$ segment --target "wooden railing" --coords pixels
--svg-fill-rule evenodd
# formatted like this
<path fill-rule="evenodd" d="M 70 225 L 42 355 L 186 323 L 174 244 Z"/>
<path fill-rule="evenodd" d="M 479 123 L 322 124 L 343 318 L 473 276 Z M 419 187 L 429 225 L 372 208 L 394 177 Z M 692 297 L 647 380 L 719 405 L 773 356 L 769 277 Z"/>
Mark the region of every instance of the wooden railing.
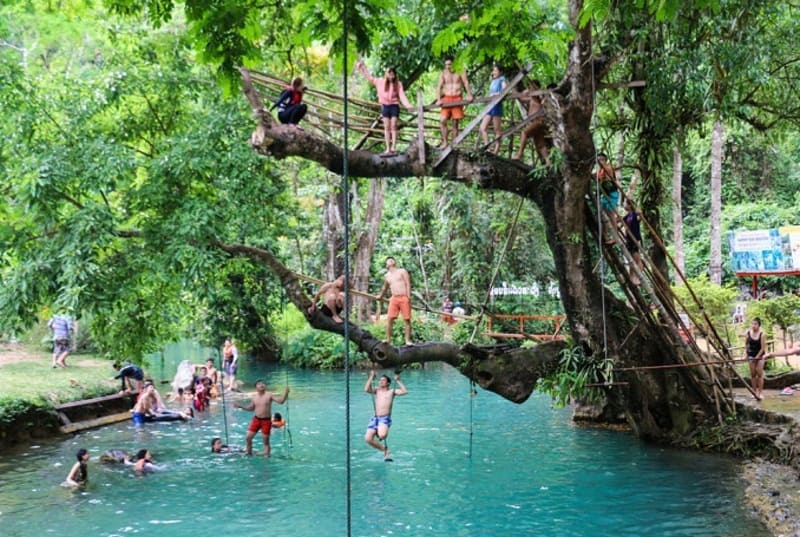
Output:
<path fill-rule="evenodd" d="M 486 335 L 493 338 L 502 339 L 529 339 L 539 341 L 547 341 L 556 339 L 560 340 L 566 337 L 560 333 L 566 319 L 566 315 L 535 315 L 513 314 L 493 314 L 487 318 L 487 330 Z M 525 325 L 526 321 L 547 321 L 552 322 L 553 329 L 551 333 L 533 334 L 525 332 Z M 518 322 L 519 329 L 518 332 L 495 332 L 493 329 L 494 322 L 499 320 L 514 320 Z"/>

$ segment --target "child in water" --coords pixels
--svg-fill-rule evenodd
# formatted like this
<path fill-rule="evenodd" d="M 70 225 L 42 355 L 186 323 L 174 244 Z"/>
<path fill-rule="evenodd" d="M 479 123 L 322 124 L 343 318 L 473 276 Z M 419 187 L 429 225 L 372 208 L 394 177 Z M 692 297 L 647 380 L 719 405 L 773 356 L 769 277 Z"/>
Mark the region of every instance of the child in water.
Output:
<path fill-rule="evenodd" d="M 86 449 L 80 448 L 76 454 L 77 461 L 73 466 L 63 484 L 65 486 L 76 487 L 85 485 L 88 480 L 88 471 L 87 462 L 89 459 L 89 454 Z"/>
<path fill-rule="evenodd" d="M 285 421 L 283 418 L 281 414 L 276 412 L 273 416 L 272 419 L 272 427 L 275 428 L 280 428 L 284 427 L 285 423 Z"/>

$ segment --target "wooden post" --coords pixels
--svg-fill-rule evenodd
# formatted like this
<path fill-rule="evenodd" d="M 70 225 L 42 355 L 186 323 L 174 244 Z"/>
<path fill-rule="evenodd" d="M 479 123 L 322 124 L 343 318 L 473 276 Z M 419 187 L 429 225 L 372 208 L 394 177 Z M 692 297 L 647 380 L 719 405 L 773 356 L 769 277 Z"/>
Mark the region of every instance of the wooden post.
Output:
<path fill-rule="evenodd" d="M 417 96 L 417 122 L 418 128 L 417 141 L 420 164 L 424 165 L 426 163 L 424 133 L 424 116 L 423 93 L 422 89 L 418 89 Z"/>

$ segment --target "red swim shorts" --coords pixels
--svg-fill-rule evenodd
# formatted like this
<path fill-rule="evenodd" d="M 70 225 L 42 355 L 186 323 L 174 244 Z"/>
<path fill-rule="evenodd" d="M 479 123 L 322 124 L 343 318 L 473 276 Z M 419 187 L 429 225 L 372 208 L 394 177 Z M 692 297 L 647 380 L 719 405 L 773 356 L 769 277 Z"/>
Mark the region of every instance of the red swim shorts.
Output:
<path fill-rule="evenodd" d="M 402 314 L 404 320 L 409 320 L 411 317 L 411 309 L 410 298 L 406 295 L 393 295 L 390 300 L 388 308 L 387 316 L 391 319 L 397 318 L 399 314 Z"/>
<path fill-rule="evenodd" d="M 459 120 L 464 118 L 464 113 L 463 106 L 454 106 L 452 107 L 442 107 L 440 114 L 442 119 L 450 119 Z M 446 95 L 441 98 L 442 104 L 462 101 L 461 95 L 449 96 Z"/>
<path fill-rule="evenodd" d="M 261 418 L 254 416 L 248 428 L 248 432 L 255 432 L 260 429 L 263 435 L 269 435 L 271 430 L 272 422 L 270 417 L 265 418 Z"/>

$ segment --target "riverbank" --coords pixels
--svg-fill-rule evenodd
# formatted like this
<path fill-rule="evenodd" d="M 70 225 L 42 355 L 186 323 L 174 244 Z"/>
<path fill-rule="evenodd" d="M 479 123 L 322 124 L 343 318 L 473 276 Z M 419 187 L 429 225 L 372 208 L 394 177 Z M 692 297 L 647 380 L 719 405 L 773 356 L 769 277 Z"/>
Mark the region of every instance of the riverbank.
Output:
<path fill-rule="evenodd" d="M 119 390 L 119 384 L 113 378 L 116 373 L 108 360 L 101 360 L 85 355 L 73 355 L 67 358 L 68 368 L 51 368 L 51 354 L 19 343 L 1 343 L 0 348 L 0 384 L 2 391 L 0 398 L 0 450 L 27 440 L 47 438 L 57 433 L 60 422 L 52 406 L 58 404 L 112 394 Z"/>
<path fill-rule="evenodd" d="M 764 461 L 759 460 L 747 462 L 743 466 L 743 477 L 747 483 L 745 491 L 745 496 L 748 503 L 773 535 L 783 537 L 800 537 L 800 482 L 797 471 L 793 468 Z"/>

